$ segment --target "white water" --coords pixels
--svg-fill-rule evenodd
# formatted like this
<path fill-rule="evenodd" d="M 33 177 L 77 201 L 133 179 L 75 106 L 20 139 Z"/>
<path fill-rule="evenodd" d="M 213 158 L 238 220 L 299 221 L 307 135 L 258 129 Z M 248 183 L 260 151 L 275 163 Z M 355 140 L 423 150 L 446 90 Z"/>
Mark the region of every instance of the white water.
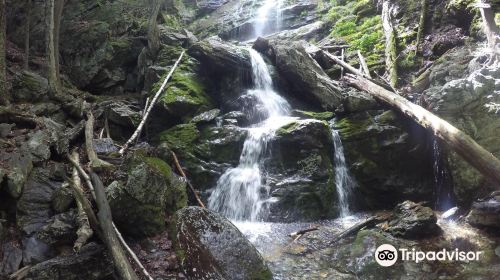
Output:
<path fill-rule="evenodd" d="M 275 131 L 292 119 L 289 115 L 290 107 L 287 101 L 273 90 L 272 79 L 265 61 L 257 51 L 249 49 L 251 58 L 254 87 L 247 94 L 255 96 L 263 108 L 265 120 L 248 129 L 248 135 L 245 141 L 238 166 L 227 170 L 218 181 L 216 186 L 208 200 L 208 207 L 222 214 L 230 219 L 238 221 L 257 221 L 263 219 L 262 215 L 269 202 L 269 187 L 263 184 L 263 177 L 260 162 L 266 150 L 268 141 L 273 137 Z"/>
<path fill-rule="evenodd" d="M 255 38 L 266 35 L 275 31 L 279 31 L 281 26 L 281 12 L 282 0 L 265 0 L 263 4 L 257 11 L 254 20 L 254 34 Z M 274 22 L 276 26 L 269 26 L 270 22 Z M 275 17 L 274 21 L 270 18 L 273 16 L 273 12 Z"/>
<path fill-rule="evenodd" d="M 355 182 L 350 173 L 346 163 L 343 146 L 341 140 L 339 133 L 334 128 L 333 120 L 331 124 L 332 135 L 334 143 L 335 153 L 334 151 L 335 177 L 335 181 L 338 200 L 340 211 L 340 217 L 346 217 L 350 215 L 349 202 L 353 189 L 355 185 Z"/>

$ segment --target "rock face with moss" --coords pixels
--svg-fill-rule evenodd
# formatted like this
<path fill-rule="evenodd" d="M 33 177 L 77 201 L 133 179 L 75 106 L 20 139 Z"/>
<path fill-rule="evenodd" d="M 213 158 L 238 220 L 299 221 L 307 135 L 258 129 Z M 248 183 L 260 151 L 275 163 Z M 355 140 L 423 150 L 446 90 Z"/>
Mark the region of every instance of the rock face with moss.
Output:
<path fill-rule="evenodd" d="M 434 199 L 434 176 L 432 166 L 430 145 L 426 143 L 429 136 L 426 131 L 410 121 L 406 120 L 392 111 L 376 110 L 370 110 L 362 112 L 353 113 L 339 119 L 334 124 L 342 139 L 345 150 L 347 162 L 352 173 L 357 182 L 355 204 L 364 209 L 385 208 L 391 205 L 395 206 L 402 199 L 408 199 L 418 201 Z"/>
<path fill-rule="evenodd" d="M 206 209 L 197 207 L 187 207 L 175 213 L 171 230 L 177 255 L 180 260 L 183 270 L 187 277 L 191 279 L 235 279 L 242 280 L 246 279 L 261 280 L 268 280 L 272 279 L 272 274 L 262 257 L 256 249 L 230 221 L 219 215 Z"/>
<path fill-rule="evenodd" d="M 125 233 L 139 237 L 150 236 L 160 233 L 165 229 L 165 218 L 171 214 L 187 205 L 186 183 L 176 176 L 168 165 L 160 159 L 152 157 L 147 157 L 136 154 L 130 158 L 126 164 L 128 177 L 126 183 L 122 183 L 118 181 L 113 182 L 107 189 L 107 193 L 112 211 L 113 218 L 119 228 Z"/>
<path fill-rule="evenodd" d="M 475 46 L 468 46 L 455 49 L 437 61 L 433 67 L 429 70 L 428 77 L 429 88 L 424 91 L 425 99 L 430 109 L 438 115 L 469 135 L 482 146 L 496 156 L 500 157 L 500 141 L 498 134 L 500 127 L 500 120 L 499 116 L 500 92 L 498 85 L 500 81 L 500 70 L 496 67 L 480 67 L 481 56 L 473 60 L 467 55 Z M 469 206 L 474 199 L 488 194 L 496 188 L 490 184 L 473 168 L 459 157 L 456 153 L 449 151 L 447 162 L 453 178 L 455 194 L 460 205 Z"/>
<path fill-rule="evenodd" d="M 270 194 L 277 201 L 271 204 L 269 220 L 279 221 L 315 220 L 334 216 L 336 212 L 336 197 L 334 177 L 334 165 L 333 161 L 334 149 L 331 132 L 326 122 L 317 120 L 295 120 L 277 130 L 275 138 L 269 144 L 271 152 L 264 165 L 268 174 L 268 183 L 271 187 Z"/>

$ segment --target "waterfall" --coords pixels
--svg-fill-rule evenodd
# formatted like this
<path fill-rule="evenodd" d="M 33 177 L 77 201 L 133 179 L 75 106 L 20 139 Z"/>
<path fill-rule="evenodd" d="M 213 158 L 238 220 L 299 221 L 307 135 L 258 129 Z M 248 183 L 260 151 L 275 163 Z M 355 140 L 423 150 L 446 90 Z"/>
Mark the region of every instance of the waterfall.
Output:
<path fill-rule="evenodd" d="M 262 6 L 258 8 L 254 20 L 254 36 L 255 38 L 269 34 L 273 32 L 279 31 L 281 26 L 281 12 L 282 0 L 265 0 Z M 276 14 L 274 19 L 271 18 L 273 12 Z M 270 22 L 274 22 L 275 24 L 274 26 L 270 26 Z"/>
<path fill-rule="evenodd" d="M 260 163 L 268 143 L 278 128 L 290 121 L 289 115 L 290 107 L 287 101 L 273 90 L 272 79 L 265 61 L 257 51 L 249 49 L 251 59 L 254 87 L 246 93 L 254 96 L 263 108 L 265 120 L 249 128 L 247 137 L 244 143 L 238 166 L 227 170 L 220 178 L 208 200 L 208 207 L 220 213 L 233 220 L 242 221 L 257 221 L 262 218 L 262 214 L 269 196 L 269 187 L 263 184 L 263 177 Z"/>
<path fill-rule="evenodd" d="M 432 136 L 432 146 L 433 168 L 435 188 L 435 194 L 436 200 L 434 206 L 436 210 L 448 210 L 454 206 L 453 199 L 452 189 L 452 185 L 450 182 L 449 175 L 442 161 L 441 149 L 438 142 L 437 138 L 434 136 Z"/>
<path fill-rule="evenodd" d="M 338 131 L 334 129 L 334 124 L 333 119 L 330 124 L 334 143 L 334 147 L 335 181 L 339 207 L 340 211 L 340 217 L 344 217 L 349 216 L 350 211 L 349 206 L 349 202 L 355 182 L 351 175 L 347 166 L 344 153 L 344 149 Z"/>

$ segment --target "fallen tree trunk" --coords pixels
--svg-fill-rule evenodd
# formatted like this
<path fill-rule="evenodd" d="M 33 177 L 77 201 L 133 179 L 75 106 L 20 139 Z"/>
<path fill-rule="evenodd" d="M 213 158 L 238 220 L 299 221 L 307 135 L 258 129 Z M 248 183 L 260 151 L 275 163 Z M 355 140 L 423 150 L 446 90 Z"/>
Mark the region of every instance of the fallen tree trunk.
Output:
<path fill-rule="evenodd" d="M 500 187 L 500 160 L 473 140 L 472 138 L 449 123 L 423 108 L 392 92 L 370 81 L 364 77 L 349 75 L 345 79 L 349 84 L 372 95 L 377 99 L 389 105 L 415 121 L 423 127 L 430 130 L 449 147 L 498 187 Z"/>
<path fill-rule="evenodd" d="M 139 279 L 128 260 L 121 246 L 117 235 L 113 227 L 111 211 L 109 204 L 107 200 L 103 184 L 102 183 L 96 174 L 91 172 L 91 179 L 93 183 L 96 196 L 96 202 L 99 209 L 98 216 L 102 231 L 104 241 L 110 252 L 117 271 L 121 279 L 130 280 L 137 280 Z"/>
<path fill-rule="evenodd" d="M 371 227 L 376 225 L 379 220 L 375 217 L 372 217 L 360 222 L 359 222 L 342 232 L 334 238 L 332 242 L 334 243 L 344 238 L 355 234 L 365 227 Z"/>

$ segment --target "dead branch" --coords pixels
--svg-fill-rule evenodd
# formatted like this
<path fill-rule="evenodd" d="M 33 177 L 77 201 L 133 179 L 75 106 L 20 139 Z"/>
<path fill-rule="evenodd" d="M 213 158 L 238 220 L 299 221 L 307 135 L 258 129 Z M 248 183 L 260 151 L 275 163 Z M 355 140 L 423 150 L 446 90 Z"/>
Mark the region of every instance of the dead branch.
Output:
<path fill-rule="evenodd" d="M 143 117 L 140 123 L 137 128 L 128 141 L 124 144 L 123 148 L 118 152 L 122 155 L 123 155 L 128 148 L 131 143 L 139 136 L 153 108 L 161 94 L 164 90 L 169 80 L 170 79 L 185 53 L 185 51 L 182 51 L 182 52 L 177 60 L 164 80 L 160 88 L 156 93 L 154 97 L 151 101 L 148 108 L 147 108 Z"/>
<path fill-rule="evenodd" d="M 377 217 L 371 217 L 363 221 L 357 223 L 344 231 L 335 237 L 332 241 L 334 243 L 344 238 L 355 234 L 362 229 L 366 227 L 370 227 L 375 226 L 378 221 Z"/>
<path fill-rule="evenodd" d="M 357 53 L 360 61 L 360 63 L 364 72 L 368 78 L 372 78 L 369 70 L 368 66 L 364 57 L 358 49 Z"/>
<path fill-rule="evenodd" d="M 152 278 L 140 261 L 138 257 L 128 245 L 114 223 L 112 223 L 113 229 L 115 232 L 118 239 L 122 245 L 126 250 L 130 256 L 135 262 L 141 271 L 148 280 L 152 280 Z M 83 169 L 80 164 L 77 158 L 68 157 L 70 161 L 78 172 L 84 179 L 87 185 L 90 190 L 94 200 L 96 200 L 96 196 L 93 185 L 89 176 Z M 92 219 L 90 219 L 91 224 L 92 226 Z M 97 221 L 97 218 L 94 219 Z M 83 191 L 82 194 L 83 197 Z M 93 215 L 93 210 L 92 213 Z"/>
<path fill-rule="evenodd" d="M 173 152 L 172 151 L 172 156 L 174 160 L 175 165 L 178 171 L 181 175 L 186 181 L 189 187 L 193 193 L 200 207 L 205 208 L 205 206 L 204 204 L 198 195 L 195 189 L 189 181 L 179 162 L 177 157 L 175 153 Z"/>
<path fill-rule="evenodd" d="M 77 205 L 78 212 L 77 219 L 79 225 L 79 229 L 77 231 L 77 239 L 74 244 L 73 249 L 75 252 L 79 252 L 81 248 L 93 234 L 92 228 L 90 227 L 89 216 L 90 215 L 95 228 L 98 228 L 97 218 L 95 217 L 93 212 L 89 201 L 84 197 L 80 178 L 77 169 L 73 166 L 72 177 L 72 181 L 70 184 L 72 188 L 73 192 Z M 74 161 L 79 161 L 76 149 L 71 155 Z"/>
<path fill-rule="evenodd" d="M 320 229 L 317 227 L 310 227 L 310 228 L 297 231 L 297 232 L 290 233 L 289 236 L 290 237 L 296 237 L 301 236 L 309 232 L 315 231 Z"/>
<path fill-rule="evenodd" d="M 109 204 L 107 200 L 103 184 L 95 173 L 91 172 L 91 178 L 94 185 L 96 197 L 96 202 L 99 209 L 98 216 L 97 214 L 100 223 L 103 235 L 103 240 L 108 248 L 112 256 L 114 264 L 121 279 L 130 280 L 137 280 L 139 279 L 128 260 L 119 242 L 116 232 L 113 227 L 111 211 Z"/>

